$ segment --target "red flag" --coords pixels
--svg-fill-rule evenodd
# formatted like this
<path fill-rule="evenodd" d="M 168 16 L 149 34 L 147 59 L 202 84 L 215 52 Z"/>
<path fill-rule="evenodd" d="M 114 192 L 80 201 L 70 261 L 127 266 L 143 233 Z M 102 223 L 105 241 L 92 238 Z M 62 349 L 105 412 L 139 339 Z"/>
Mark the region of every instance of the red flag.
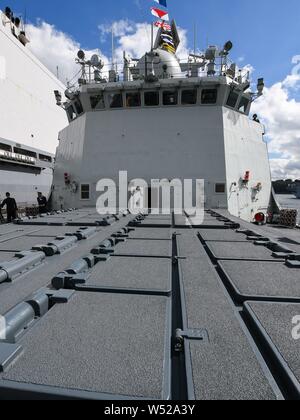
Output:
<path fill-rule="evenodd" d="M 160 9 L 156 8 L 151 8 L 151 13 L 155 16 L 165 21 L 169 21 L 169 15 L 167 11 L 164 11 Z"/>

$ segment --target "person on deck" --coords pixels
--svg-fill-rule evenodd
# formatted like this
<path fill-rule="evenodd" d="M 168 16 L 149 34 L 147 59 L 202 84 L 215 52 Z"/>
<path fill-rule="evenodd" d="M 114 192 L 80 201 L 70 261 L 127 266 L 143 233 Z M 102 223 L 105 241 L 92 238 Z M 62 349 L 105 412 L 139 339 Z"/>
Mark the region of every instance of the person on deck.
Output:
<path fill-rule="evenodd" d="M 48 205 L 46 197 L 40 192 L 39 191 L 37 199 L 39 208 L 39 212 L 40 214 L 44 214 L 47 213 L 47 205 Z"/>
<path fill-rule="evenodd" d="M 6 195 L 6 199 L 2 202 L 1 206 L 1 210 L 5 205 L 7 209 L 7 222 L 10 223 L 17 218 L 17 213 L 18 209 L 17 204 L 15 199 L 11 197 L 9 192 L 7 192 Z"/>
<path fill-rule="evenodd" d="M 256 121 L 254 122 L 260 123 L 260 121 L 257 114 L 254 114 L 253 117 L 253 121 Z"/>

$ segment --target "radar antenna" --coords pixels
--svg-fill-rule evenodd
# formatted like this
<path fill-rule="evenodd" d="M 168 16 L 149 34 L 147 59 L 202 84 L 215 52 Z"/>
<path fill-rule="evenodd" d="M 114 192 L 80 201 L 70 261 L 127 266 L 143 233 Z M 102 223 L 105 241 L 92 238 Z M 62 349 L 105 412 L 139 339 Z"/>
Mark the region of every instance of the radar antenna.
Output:
<path fill-rule="evenodd" d="M 96 82 L 102 82 L 105 80 L 102 78 L 101 71 L 105 65 L 98 54 L 92 55 L 91 59 L 87 61 L 85 53 L 83 50 L 79 50 L 77 54 L 76 62 L 81 66 L 81 76 L 78 81 L 79 85 L 83 85 L 87 83 L 92 83 L 92 81 Z M 92 80 L 92 71 L 94 71 L 94 79 Z M 86 70 L 88 67 L 88 75 Z"/>

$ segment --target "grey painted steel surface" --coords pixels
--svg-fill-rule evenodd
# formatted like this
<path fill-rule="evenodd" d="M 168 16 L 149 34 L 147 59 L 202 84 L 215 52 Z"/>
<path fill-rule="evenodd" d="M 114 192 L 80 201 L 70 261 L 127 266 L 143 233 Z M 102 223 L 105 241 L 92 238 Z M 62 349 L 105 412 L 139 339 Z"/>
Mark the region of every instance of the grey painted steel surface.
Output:
<path fill-rule="evenodd" d="M 118 255 L 147 256 L 168 257 L 172 257 L 172 242 L 163 240 L 148 240 L 130 239 L 123 243 L 119 243 L 115 248 L 115 254 Z"/>
<path fill-rule="evenodd" d="M 52 257 L 48 257 L 42 265 L 37 267 L 34 271 L 28 273 L 18 278 L 10 284 L 4 283 L 0 284 L 0 314 L 4 313 L 12 307 L 23 300 L 35 291 L 50 284 L 52 279 L 57 273 L 66 269 L 77 259 L 89 254 L 92 248 L 100 244 L 105 239 L 128 223 L 132 216 L 130 216 L 116 223 L 115 225 L 106 227 L 104 229 L 88 240 L 76 242 L 76 245 L 68 250 L 62 255 L 57 255 Z"/>
<path fill-rule="evenodd" d="M 288 268 L 284 263 L 280 262 L 276 263 L 272 262 L 250 261 L 239 261 L 238 265 L 235 261 L 219 261 L 219 264 L 226 278 L 233 288 L 237 298 L 242 302 L 249 299 L 254 300 L 260 299 L 263 300 L 280 300 L 284 301 L 293 300 L 300 302 L 300 269 L 296 269 Z"/>
<path fill-rule="evenodd" d="M 23 354 L 3 376 L 3 379 L 25 383 L 58 387 L 67 393 L 67 388 L 78 390 L 143 398 L 168 398 L 170 391 L 170 371 L 165 358 L 166 348 L 170 334 L 170 314 L 168 310 L 168 298 L 160 297 L 116 295 L 79 292 L 75 295 L 68 304 L 55 306 L 20 342 L 23 348 Z"/>
<path fill-rule="evenodd" d="M 160 227 L 171 227 L 172 225 L 172 217 L 170 216 L 165 217 L 161 216 L 156 216 L 158 217 L 153 216 L 149 215 L 151 216 L 147 216 L 145 220 L 141 221 L 140 226 L 143 227 L 148 227 L 153 228 L 157 226 Z"/>
<path fill-rule="evenodd" d="M 208 241 L 212 241 L 241 242 L 245 242 L 247 241 L 247 237 L 245 234 L 236 232 L 235 230 L 229 229 L 209 229 L 207 230 L 203 229 L 199 231 L 199 232 L 203 240 Z"/>
<path fill-rule="evenodd" d="M 216 259 L 223 259 L 246 260 L 255 260 L 257 261 L 261 260 L 266 261 L 276 261 L 276 259 L 272 257 L 272 251 L 262 246 L 257 246 L 250 242 L 249 243 L 217 242 L 212 241 L 207 243 L 208 248 Z"/>
<path fill-rule="evenodd" d="M 136 229 L 130 232 L 129 233 L 129 238 L 132 239 L 156 239 L 163 240 L 161 239 L 170 240 L 171 238 L 171 229 L 166 228 L 150 228 L 152 229 L 146 228 L 136 228 Z"/>
<path fill-rule="evenodd" d="M 208 341 L 202 342 L 192 341 L 188 343 L 187 353 L 190 358 L 191 371 L 190 386 L 190 395 L 193 391 L 196 399 L 275 399 L 276 396 L 264 374 L 230 303 L 219 283 L 216 272 L 207 255 L 199 243 L 196 255 L 180 262 L 180 273 L 182 284 L 182 292 L 185 304 L 184 310 L 185 328 L 190 328 L 206 329 L 208 336 Z M 194 238 L 191 238 L 190 246 L 194 249 L 195 243 Z M 187 246 L 188 237 L 184 240 Z M 180 235 L 177 241 L 181 241 Z"/>
<path fill-rule="evenodd" d="M 112 257 L 106 262 L 101 262 L 96 265 L 92 271 L 90 276 L 87 281 L 87 286 L 104 287 L 116 289 L 124 289 L 130 291 L 130 289 L 161 292 L 167 293 L 171 291 L 172 275 L 172 265 L 171 261 L 164 259 L 143 258 L 143 257 L 136 258 L 116 257 Z"/>
<path fill-rule="evenodd" d="M 263 342 L 269 352 L 270 358 L 273 357 L 277 365 L 277 369 L 282 371 L 283 378 L 290 390 L 294 399 L 300 399 L 300 366 L 299 361 L 300 341 L 293 336 L 292 331 L 296 326 L 296 322 L 292 323 L 295 317 L 298 319 L 300 312 L 300 304 L 264 302 L 248 302 L 245 306 L 248 315 L 254 323 L 254 327 L 260 335 Z"/>
<path fill-rule="evenodd" d="M 12 234 L 28 234 L 32 232 L 36 232 L 42 229 L 40 226 L 35 227 L 29 226 L 22 226 L 11 224 L 3 224 L 5 225 L 0 225 L 0 241 L 2 238 L 2 236 L 4 236 Z"/>
<path fill-rule="evenodd" d="M 41 226 L 36 227 L 32 226 L 24 226 L 25 229 L 18 229 L 17 226 L 14 230 L 0 236 L 0 244 L 1 244 L 9 240 L 18 239 L 24 236 L 28 235 L 32 235 L 34 236 L 39 234 L 37 233 L 41 230 Z"/>

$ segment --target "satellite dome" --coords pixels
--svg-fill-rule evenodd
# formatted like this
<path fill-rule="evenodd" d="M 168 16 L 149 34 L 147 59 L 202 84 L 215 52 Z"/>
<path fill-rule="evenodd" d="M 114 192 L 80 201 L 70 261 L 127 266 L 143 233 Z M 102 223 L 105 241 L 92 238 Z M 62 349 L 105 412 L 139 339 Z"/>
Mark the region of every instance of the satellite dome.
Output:
<path fill-rule="evenodd" d="M 145 76 L 146 70 L 147 67 L 147 75 L 151 74 L 152 70 L 154 71 L 154 75 L 159 78 L 162 78 L 166 76 L 170 77 L 174 77 L 178 78 L 182 76 L 182 72 L 178 58 L 173 54 L 168 52 L 161 49 L 156 49 L 151 52 L 146 54 L 142 57 L 138 63 L 137 67 L 141 76 Z M 147 66 L 146 63 L 146 58 L 147 60 Z"/>

